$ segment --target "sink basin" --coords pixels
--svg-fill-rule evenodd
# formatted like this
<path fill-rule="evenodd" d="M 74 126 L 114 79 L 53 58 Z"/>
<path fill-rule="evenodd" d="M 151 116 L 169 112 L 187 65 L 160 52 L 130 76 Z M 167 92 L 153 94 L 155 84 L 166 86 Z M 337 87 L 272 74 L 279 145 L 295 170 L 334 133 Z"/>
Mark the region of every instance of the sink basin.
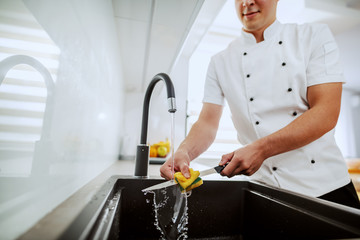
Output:
<path fill-rule="evenodd" d="M 192 194 L 188 199 L 188 239 L 309 239 L 339 239 L 360 237 L 360 210 L 301 195 L 249 181 L 216 181 L 206 180 L 202 186 L 193 190 Z M 163 180 L 155 179 L 136 179 L 124 176 L 113 176 L 106 183 L 63 234 L 59 239 L 160 239 L 160 233 L 154 225 L 154 213 L 152 207 L 152 194 L 145 195 L 141 190 L 152 185 L 163 182 Z"/>

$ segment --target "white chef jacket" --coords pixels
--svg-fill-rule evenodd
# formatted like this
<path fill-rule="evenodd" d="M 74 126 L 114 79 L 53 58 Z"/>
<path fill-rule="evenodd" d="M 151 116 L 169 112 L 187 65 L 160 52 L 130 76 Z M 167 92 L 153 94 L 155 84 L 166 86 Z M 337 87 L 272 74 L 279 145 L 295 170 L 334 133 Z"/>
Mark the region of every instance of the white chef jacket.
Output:
<path fill-rule="evenodd" d="M 309 109 L 309 105 L 307 101 L 307 88 L 313 85 L 332 82 L 344 82 L 342 70 L 339 61 L 339 52 L 334 39 L 328 27 L 323 24 L 281 24 L 277 20 L 264 31 L 264 41 L 257 43 L 253 35 L 242 31 L 240 37 L 232 42 L 225 50 L 212 57 L 209 66 L 205 86 L 203 102 L 223 105 L 225 98 L 232 113 L 232 119 L 238 134 L 238 140 L 244 145 L 266 136 L 284 127 Z M 271 157 L 265 160 L 259 170 L 249 178 L 278 187 L 316 197 L 348 184 L 350 179 L 344 159 L 334 139 L 334 129 L 318 139 L 301 148 Z"/>

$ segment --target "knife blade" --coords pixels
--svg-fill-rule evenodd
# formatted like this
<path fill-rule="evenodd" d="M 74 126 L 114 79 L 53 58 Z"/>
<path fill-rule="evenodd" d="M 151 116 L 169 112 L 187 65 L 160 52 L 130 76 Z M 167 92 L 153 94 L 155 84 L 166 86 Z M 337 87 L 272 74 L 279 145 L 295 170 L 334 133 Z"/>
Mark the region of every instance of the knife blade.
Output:
<path fill-rule="evenodd" d="M 177 184 L 177 183 L 174 179 L 162 183 L 151 186 L 142 190 L 143 192 L 155 190 L 172 186 Z M 220 173 L 228 164 L 228 163 L 226 164 L 221 166 L 217 166 L 212 168 L 200 171 L 200 173 L 199 177 L 203 177 L 214 173 Z"/>

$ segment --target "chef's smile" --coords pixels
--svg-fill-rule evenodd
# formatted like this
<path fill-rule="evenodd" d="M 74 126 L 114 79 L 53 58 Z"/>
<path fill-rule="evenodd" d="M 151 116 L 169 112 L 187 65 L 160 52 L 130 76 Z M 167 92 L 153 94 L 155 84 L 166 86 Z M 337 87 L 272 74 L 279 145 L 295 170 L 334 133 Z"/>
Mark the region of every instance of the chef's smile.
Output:
<path fill-rule="evenodd" d="M 242 14 L 245 19 L 249 20 L 257 16 L 260 12 L 260 10 L 256 10 L 258 11 L 251 11 L 243 12 L 243 14 Z"/>

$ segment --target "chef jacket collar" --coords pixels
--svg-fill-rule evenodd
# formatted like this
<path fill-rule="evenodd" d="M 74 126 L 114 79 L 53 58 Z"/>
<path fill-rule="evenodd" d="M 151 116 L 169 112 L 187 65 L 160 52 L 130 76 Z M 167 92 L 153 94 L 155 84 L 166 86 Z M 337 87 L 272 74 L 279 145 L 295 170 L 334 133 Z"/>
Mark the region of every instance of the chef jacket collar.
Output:
<path fill-rule="evenodd" d="M 269 27 L 265 29 L 264 34 L 264 40 L 268 40 L 275 36 L 278 31 L 279 30 L 281 25 L 279 21 L 277 20 L 275 20 Z M 253 34 L 246 32 L 243 30 L 242 29 L 241 34 L 242 36 L 246 44 L 256 44 L 256 40 Z"/>

